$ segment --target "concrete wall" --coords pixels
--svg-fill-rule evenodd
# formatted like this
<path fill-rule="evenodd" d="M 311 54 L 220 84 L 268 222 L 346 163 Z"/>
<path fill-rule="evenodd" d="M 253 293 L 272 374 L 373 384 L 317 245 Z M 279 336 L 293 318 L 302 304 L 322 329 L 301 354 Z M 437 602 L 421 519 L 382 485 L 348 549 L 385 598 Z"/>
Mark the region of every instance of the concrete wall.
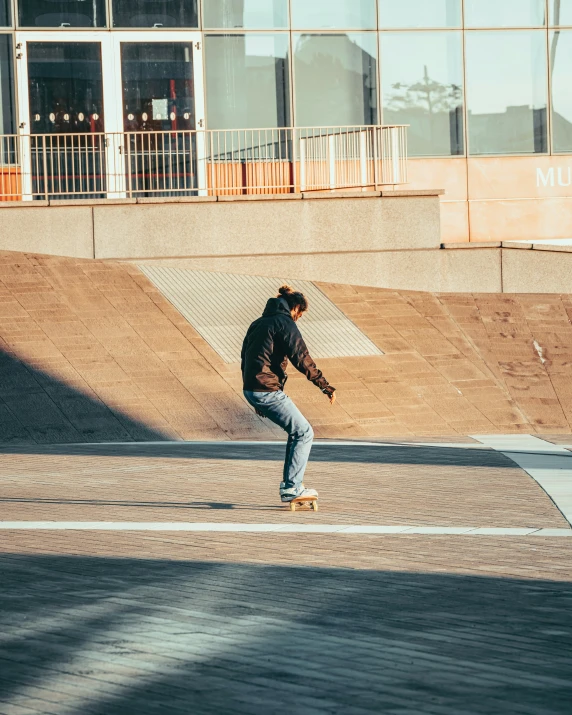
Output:
<path fill-rule="evenodd" d="M 83 258 L 94 258 L 93 219 L 91 206 L 49 206 L 47 201 L 35 202 L 0 202 L 0 250 L 6 250 Z"/>
<path fill-rule="evenodd" d="M 453 243 L 440 250 L 439 190 L 381 192 L 269 196 L 239 196 L 214 198 L 114 200 L 4 203 L 0 205 L 0 249 L 81 258 L 120 259 L 141 262 L 160 260 L 185 268 L 267 275 L 404 290 L 455 292 L 477 292 L 572 293 L 572 253 L 550 248 L 532 251 L 532 244 L 509 248 L 506 243 Z"/>
<path fill-rule="evenodd" d="M 74 257 L 94 257 L 102 259 L 164 258 L 168 257 L 275 256 L 284 253 L 350 253 L 394 250 L 439 248 L 440 239 L 439 191 L 407 191 L 353 192 L 290 194 L 270 196 L 243 196 L 167 199 L 84 200 L 48 202 L 18 202 L 0 204 L 0 249 L 33 252 Z"/>
<path fill-rule="evenodd" d="M 538 293 L 572 293 L 572 251 L 568 250 L 563 251 L 553 248 L 539 249 L 535 246 L 534 250 L 507 248 L 502 248 L 503 288 L 505 292 Z"/>
<path fill-rule="evenodd" d="M 242 273 L 254 275 L 279 276 L 333 283 L 359 285 L 400 290 L 414 290 L 434 292 L 501 292 L 500 250 L 484 249 L 464 253 L 432 249 L 428 250 L 410 250 L 328 254 L 329 253 L 249 257 L 247 262 L 243 257 L 222 257 L 171 259 L 160 260 L 161 264 L 190 269 Z M 155 261 L 141 260 L 137 263 L 155 263 Z"/>

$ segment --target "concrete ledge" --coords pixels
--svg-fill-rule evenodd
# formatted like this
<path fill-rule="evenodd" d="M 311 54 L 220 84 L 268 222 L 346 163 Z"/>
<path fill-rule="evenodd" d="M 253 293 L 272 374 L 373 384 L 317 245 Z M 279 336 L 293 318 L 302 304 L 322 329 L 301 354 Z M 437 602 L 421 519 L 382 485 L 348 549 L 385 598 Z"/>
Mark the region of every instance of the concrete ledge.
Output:
<path fill-rule="evenodd" d="M 0 203 L 0 249 L 83 258 L 114 259 L 157 259 L 175 257 L 237 257 L 243 263 L 237 272 L 243 272 L 254 253 L 275 263 L 271 274 L 283 273 L 280 265 L 282 254 L 307 256 L 344 255 L 334 260 L 340 281 L 354 283 L 391 287 L 391 282 L 375 276 L 374 268 L 364 265 L 377 253 L 438 249 L 440 244 L 440 202 L 436 192 L 416 192 L 407 196 L 381 196 L 381 192 L 350 192 L 311 194 L 241 195 L 221 197 L 153 197 L 137 199 L 71 199 L 50 202 L 22 202 L 4 212 Z M 395 287 L 415 288 L 414 274 L 398 281 Z M 390 267 L 386 260 L 375 262 L 371 263 L 381 272 Z M 435 278 L 419 287 L 428 291 L 439 280 Z M 315 279 L 328 280 L 328 273 L 320 271 Z M 367 254 L 368 260 L 361 257 L 352 262 L 354 254 Z M 364 284 L 361 276 L 364 271 L 368 277 Z M 339 261 L 346 263 L 344 271 Z"/>
<path fill-rule="evenodd" d="M 49 206 L 50 202 L 47 200 L 36 200 L 34 201 L 4 201 L 0 202 L 0 209 L 21 208 L 40 208 Z"/>
<path fill-rule="evenodd" d="M 441 243 L 441 249 L 449 250 L 466 249 L 478 249 L 482 248 L 486 249 L 495 248 L 501 248 L 501 242 L 452 242 L 450 243 Z"/>
<path fill-rule="evenodd" d="M 534 247 L 532 243 L 524 242 L 515 243 L 508 241 L 502 241 L 502 248 L 515 249 L 526 250 L 530 250 Z"/>
<path fill-rule="evenodd" d="M 187 204 L 200 203 L 212 203 L 217 201 L 217 196 L 181 196 L 177 197 L 169 197 L 166 199 L 162 197 L 152 197 L 136 198 L 136 204 L 171 204 L 176 203 L 180 204 L 183 203 Z"/>
<path fill-rule="evenodd" d="M 421 190 L 407 189 L 401 189 L 397 190 L 381 190 L 381 196 L 390 197 L 400 197 L 423 196 L 438 196 L 445 195 L 445 189 L 425 189 Z"/>
<path fill-rule="evenodd" d="M 310 191 L 302 192 L 302 197 L 305 199 L 322 199 L 351 198 L 353 199 L 358 198 L 376 198 L 381 196 L 381 191 L 362 191 L 358 189 L 353 190 L 333 191 L 332 190 L 316 191 Z"/>
<path fill-rule="evenodd" d="M 299 193 L 286 193 L 284 194 L 248 194 L 246 195 L 242 194 L 232 195 L 212 197 L 219 202 L 255 201 L 300 200 L 303 198 L 303 194 Z"/>
<path fill-rule="evenodd" d="M 133 198 L 120 198 L 112 199 L 105 198 L 101 199 L 72 199 L 50 200 L 48 204 L 52 207 L 77 206 L 91 206 L 112 205 L 135 204 L 137 199 Z"/>

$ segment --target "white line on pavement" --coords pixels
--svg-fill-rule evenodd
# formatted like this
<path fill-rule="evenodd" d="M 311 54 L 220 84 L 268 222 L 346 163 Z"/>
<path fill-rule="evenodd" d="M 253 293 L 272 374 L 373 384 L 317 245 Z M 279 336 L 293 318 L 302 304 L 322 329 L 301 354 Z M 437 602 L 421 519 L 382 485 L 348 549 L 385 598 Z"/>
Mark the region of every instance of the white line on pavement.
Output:
<path fill-rule="evenodd" d="M 194 532 L 235 532 L 258 533 L 276 532 L 285 533 L 317 533 L 411 535 L 448 535 L 533 536 L 572 537 L 572 529 L 477 527 L 436 527 L 404 525 L 399 526 L 308 524 L 278 524 L 218 523 L 198 522 L 194 523 L 178 522 L 94 522 L 0 521 L 0 530 L 69 530 L 106 531 L 171 531 Z"/>

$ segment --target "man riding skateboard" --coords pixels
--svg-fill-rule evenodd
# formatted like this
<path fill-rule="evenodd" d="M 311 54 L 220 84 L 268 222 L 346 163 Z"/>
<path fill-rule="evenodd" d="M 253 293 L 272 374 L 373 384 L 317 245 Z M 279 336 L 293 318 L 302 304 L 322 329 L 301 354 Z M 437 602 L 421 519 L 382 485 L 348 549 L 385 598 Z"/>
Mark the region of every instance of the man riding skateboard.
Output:
<path fill-rule="evenodd" d="M 259 416 L 268 418 L 287 432 L 288 437 L 282 482 L 280 486 L 281 502 L 288 502 L 300 498 L 317 499 L 317 490 L 304 488 L 303 479 L 310 453 L 314 434 L 311 426 L 293 402 L 283 391 L 287 378 L 286 369 L 288 361 L 322 391 L 333 405 L 336 399 L 335 390 L 327 381 L 311 357 L 296 323 L 308 309 L 308 302 L 304 295 L 285 285 L 280 288 L 278 297 L 269 299 L 262 316 L 252 323 L 243 342 L 241 361 L 244 396 Z"/>

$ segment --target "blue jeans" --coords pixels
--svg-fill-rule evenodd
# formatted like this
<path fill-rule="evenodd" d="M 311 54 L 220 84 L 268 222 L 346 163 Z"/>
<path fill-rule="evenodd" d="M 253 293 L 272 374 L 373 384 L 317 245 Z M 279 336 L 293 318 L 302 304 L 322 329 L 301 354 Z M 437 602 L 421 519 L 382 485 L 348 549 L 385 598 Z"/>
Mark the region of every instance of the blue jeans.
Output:
<path fill-rule="evenodd" d="M 267 418 L 287 432 L 288 436 L 283 476 L 284 487 L 288 489 L 294 487 L 300 490 L 311 450 L 314 433 L 312 427 L 293 402 L 283 391 L 271 392 L 262 392 L 244 391 L 244 395 L 249 404 L 259 411 Z"/>

